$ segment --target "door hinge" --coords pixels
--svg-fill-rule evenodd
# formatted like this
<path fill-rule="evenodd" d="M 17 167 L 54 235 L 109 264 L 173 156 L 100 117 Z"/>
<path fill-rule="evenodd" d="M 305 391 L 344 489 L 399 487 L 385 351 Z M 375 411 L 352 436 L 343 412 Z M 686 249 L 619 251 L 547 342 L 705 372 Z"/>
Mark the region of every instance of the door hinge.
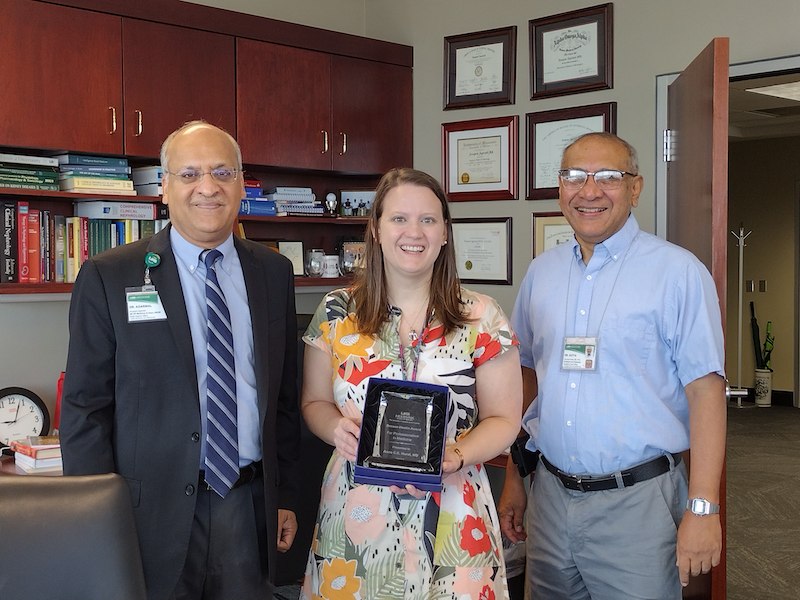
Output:
<path fill-rule="evenodd" d="M 663 131 L 663 162 L 672 162 L 675 158 L 675 147 L 677 132 L 667 129 Z"/>

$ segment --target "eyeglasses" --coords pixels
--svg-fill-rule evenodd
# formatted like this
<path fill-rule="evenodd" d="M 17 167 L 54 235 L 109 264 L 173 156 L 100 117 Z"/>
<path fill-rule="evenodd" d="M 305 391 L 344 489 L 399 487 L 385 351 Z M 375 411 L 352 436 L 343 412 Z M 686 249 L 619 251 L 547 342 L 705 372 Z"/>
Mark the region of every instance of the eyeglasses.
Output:
<path fill-rule="evenodd" d="M 603 170 L 592 173 L 581 169 L 573 169 L 563 169 L 558 171 L 559 176 L 563 185 L 566 189 L 579 190 L 585 185 L 590 175 L 593 176 L 595 184 L 600 190 L 613 190 L 618 189 L 621 185 L 625 175 L 635 177 L 635 174 L 618 170 Z"/>
<path fill-rule="evenodd" d="M 191 184 L 201 182 L 206 174 L 210 174 L 213 180 L 219 183 L 226 184 L 236 181 L 238 174 L 238 169 L 217 168 L 208 172 L 204 172 L 197 169 L 183 169 L 175 173 L 166 171 L 171 175 L 175 175 L 182 184 Z"/>

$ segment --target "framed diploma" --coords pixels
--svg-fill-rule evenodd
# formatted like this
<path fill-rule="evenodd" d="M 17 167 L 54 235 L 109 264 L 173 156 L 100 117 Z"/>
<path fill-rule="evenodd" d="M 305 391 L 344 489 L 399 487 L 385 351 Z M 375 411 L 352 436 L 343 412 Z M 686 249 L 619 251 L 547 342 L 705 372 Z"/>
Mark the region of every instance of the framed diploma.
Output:
<path fill-rule="evenodd" d="M 531 99 L 564 95 L 589 91 L 613 88 L 613 2 L 596 6 L 529 21 L 531 85 Z"/>
<path fill-rule="evenodd" d="M 617 106 L 615 102 L 526 114 L 526 199 L 531 200 L 553 199 L 558 197 L 558 171 L 561 167 L 561 160 L 565 148 L 580 136 L 588 133 L 603 132 L 616 133 L 616 120 Z"/>
<path fill-rule="evenodd" d="M 511 217 L 500 217 L 498 218 L 467 218 L 453 219 L 452 225 L 459 279 L 464 283 L 512 285 Z"/>
<path fill-rule="evenodd" d="M 518 195 L 518 115 L 452 123 L 442 124 L 442 146 L 443 182 L 450 201 L 503 200 L 517 199 Z"/>
<path fill-rule="evenodd" d="M 533 258 L 545 251 L 560 244 L 567 243 L 572 239 L 573 234 L 573 230 L 564 216 L 560 213 L 533 213 L 533 225 L 532 232 L 533 250 L 532 254 Z"/>
<path fill-rule="evenodd" d="M 516 48 L 517 26 L 504 28 L 446 37 L 444 41 L 444 109 L 513 104 L 515 99 Z"/>

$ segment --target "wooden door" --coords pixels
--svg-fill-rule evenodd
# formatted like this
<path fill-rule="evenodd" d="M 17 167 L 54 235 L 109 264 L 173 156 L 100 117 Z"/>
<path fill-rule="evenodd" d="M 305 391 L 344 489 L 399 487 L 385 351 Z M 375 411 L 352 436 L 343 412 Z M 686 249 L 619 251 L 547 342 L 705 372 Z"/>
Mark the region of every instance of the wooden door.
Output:
<path fill-rule="evenodd" d="M 727 217 L 729 38 L 715 38 L 668 88 L 668 126 L 673 136 L 672 158 L 667 164 L 667 239 L 692 251 L 709 269 L 714 279 L 720 301 L 723 329 L 726 323 Z M 689 587 L 684 590 L 684 598 L 707 598 L 722 600 L 726 597 L 725 562 L 725 473 L 724 469 L 720 494 L 723 531 L 723 549 L 721 563 L 707 576 L 692 579 Z"/>
<path fill-rule="evenodd" d="M 2 103 L 0 114 L 0 145 L 60 149 L 74 151 L 119 154 L 123 152 L 122 114 L 121 17 L 28 0 L 3 0 L 0 4 L 0 96 Z"/>
<path fill-rule="evenodd" d="M 245 162 L 263 165 L 327 170 L 331 168 L 332 142 L 330 108 L 330 58 L 328 54 L 246 39 L 237 38 L 236 82 L 237 96 L 237 138 L 240 144 Z"/>
<path fill-rule="evenodd" d="M 349 57 L 333 56 L 331 66 L 331 87 L 334 137 L 333 152 L 333 167 L 336 171 L 380 174 L 396 166 L 412 166 L 413 149 L 412 136 L 412 69 Z"/>
<path fill-rule="evenodd" d="M 129 155 L 158 157 L 162 141 L 173 131 L 187 121 L 203 119 L 235 135 L 236 117 L 235 50 L 234 37 L 225 35 L 135 19 L 122 18 L 125 153 Z"/>

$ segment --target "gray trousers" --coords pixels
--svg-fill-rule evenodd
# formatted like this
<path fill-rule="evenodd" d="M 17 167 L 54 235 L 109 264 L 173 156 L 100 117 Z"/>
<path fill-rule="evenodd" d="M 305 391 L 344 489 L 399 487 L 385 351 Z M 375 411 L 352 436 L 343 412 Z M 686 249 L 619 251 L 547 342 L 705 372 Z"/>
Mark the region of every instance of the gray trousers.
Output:
<path fill-rule="evenodd" d="M 527 539 L 527 596 L 532 600 L 644 600 L 681 600 L 681 588 L 676 561 L 677 528 L 683 515 L 688 494 L 688 484 L 685 466 L 682 461 L 665 474 L 627 488 L 583 493 L 566 489 L 557 477 L 549 472 L 539 461 L 528 502 L 526 523 Z"/>

